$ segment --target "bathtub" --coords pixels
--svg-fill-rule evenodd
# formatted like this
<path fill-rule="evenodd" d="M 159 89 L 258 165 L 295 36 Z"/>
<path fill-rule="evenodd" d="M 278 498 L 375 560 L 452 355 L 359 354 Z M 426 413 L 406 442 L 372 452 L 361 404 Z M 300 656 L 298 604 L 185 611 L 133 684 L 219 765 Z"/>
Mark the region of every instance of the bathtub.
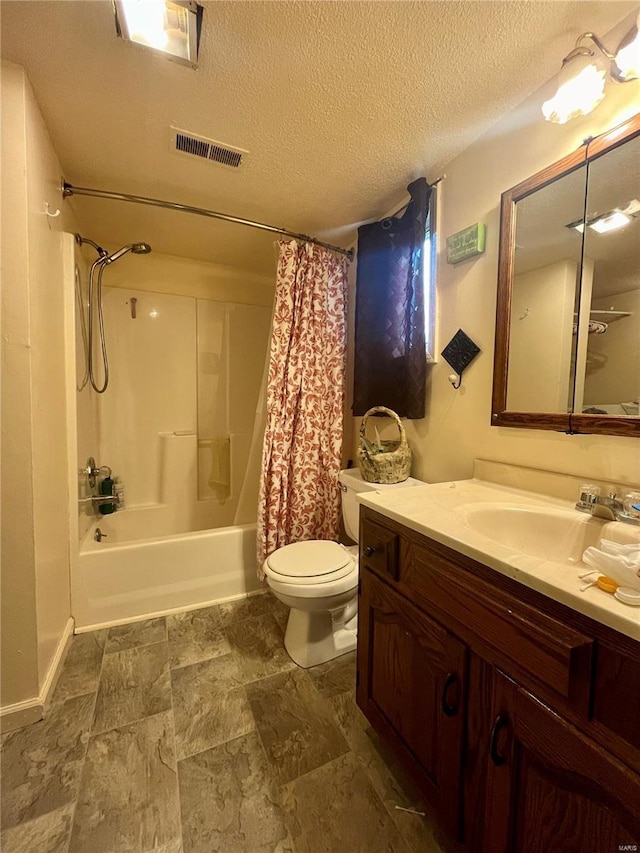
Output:
<path fill-rule="evenodd" d="M 256 575 L 256 525 L 249 524 L 167 535 L 166 520 L 156 518 L 157 514 L 143 509 L 126 509 L 102 518 L 92 525 L 81 542 L 78 556 L 72 567 L 72 609 L 77 631 L 86 631 L 204 606 L 261 592 L 263 588 Z M 107 536 L 99 543 L 94 538 L 97 527 Z M 152 535 L 160 527 L 165 535 Z"/>

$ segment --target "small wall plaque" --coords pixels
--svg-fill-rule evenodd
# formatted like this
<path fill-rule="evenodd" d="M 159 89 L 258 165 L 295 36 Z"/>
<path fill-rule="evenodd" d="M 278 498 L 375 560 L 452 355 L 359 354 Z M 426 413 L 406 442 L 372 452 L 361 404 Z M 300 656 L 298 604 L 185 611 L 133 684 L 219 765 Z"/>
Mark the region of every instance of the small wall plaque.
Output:
<path fill-rule="evenodd" d="M 456 372 L 458 375 L 458 380 L 453 386 L 455 390 L 460 387 L 463 372 L 477 355 L 482 351 L 460 328 L 444 349 L 441 354 Z"/>
<path fill-rule="evenodd" d="M 485 251 L 485 225 L 482 223 L 476 223 L 446 238 L 447 256 L 447 263 L 452 264 L 456 264 L 464 260 L 477 256 Z"/>

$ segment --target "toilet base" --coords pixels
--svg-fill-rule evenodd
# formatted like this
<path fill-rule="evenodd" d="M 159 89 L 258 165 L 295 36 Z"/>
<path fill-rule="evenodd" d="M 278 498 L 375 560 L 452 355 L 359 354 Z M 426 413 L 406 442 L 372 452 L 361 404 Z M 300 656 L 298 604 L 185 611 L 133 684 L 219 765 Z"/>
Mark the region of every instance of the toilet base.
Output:
<path fill-rule="evenodd" d="M 345 607 L 333 611 L 305 611 L 291 607 L 284 638 L 284 645 L 289 655 L 296 664 L 303 668 L 309 668 L 328 661 L 354 650 L 357 644 L 357 614 L 344 621 Z"/>

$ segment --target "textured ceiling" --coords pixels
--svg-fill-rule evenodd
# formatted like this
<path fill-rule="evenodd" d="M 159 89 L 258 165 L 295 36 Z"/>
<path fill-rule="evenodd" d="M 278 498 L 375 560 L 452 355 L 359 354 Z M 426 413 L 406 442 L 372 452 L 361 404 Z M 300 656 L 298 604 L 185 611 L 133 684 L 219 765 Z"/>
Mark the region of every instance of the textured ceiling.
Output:
<path fill-rule="evenodd" d="M 206 2 L 200 64 L 197 71 L 148 54 L 116 38 L 110 1 L 4 0 L 0 5 L 3 57 L 26 67 L 68 181 L 75 184 L 163 198 L 224 211 L 347 244 L 358 223 L 381 214 L 402 197 L 405 184 L 423 173 L 433 180 L 450 160 L 555 73 L 578 34 L 589 28 L 602 34 L 635 8 L 636 2 L 358 2 Z M 273 269 L 273 236 L 252 229 L 127 204 L 78 199 L 71 201 L 85 231 L 108 246 L 145 238 L 159 251 L 260 270 Z M 237 172 L 170 153 L 168 137 L 171 124 L 251 151 L 247 163 Z"/>

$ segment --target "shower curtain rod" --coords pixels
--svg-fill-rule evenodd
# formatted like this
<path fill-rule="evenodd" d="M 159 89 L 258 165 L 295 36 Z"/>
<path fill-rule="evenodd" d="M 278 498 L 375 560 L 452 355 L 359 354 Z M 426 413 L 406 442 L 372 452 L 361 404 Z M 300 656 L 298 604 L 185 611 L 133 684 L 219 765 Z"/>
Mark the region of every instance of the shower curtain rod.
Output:
<path fill-rule="evenodd" d="M 193 206 L 157 199 L 127 194 L 74 186 L 62 179 L 62 193 L 64 198 L 74 195 L 80 195 L 126 201 L 147 205 L 191 213 L 211 218 L 232 222 L 283 235 L 305 242 L 315 244 L 346 256 L 349 260 L 353 260 L 354 254 L 354 249 L 346 249 L 318 240 L 307 235 L 297 233 L 263 223 Z"/>

